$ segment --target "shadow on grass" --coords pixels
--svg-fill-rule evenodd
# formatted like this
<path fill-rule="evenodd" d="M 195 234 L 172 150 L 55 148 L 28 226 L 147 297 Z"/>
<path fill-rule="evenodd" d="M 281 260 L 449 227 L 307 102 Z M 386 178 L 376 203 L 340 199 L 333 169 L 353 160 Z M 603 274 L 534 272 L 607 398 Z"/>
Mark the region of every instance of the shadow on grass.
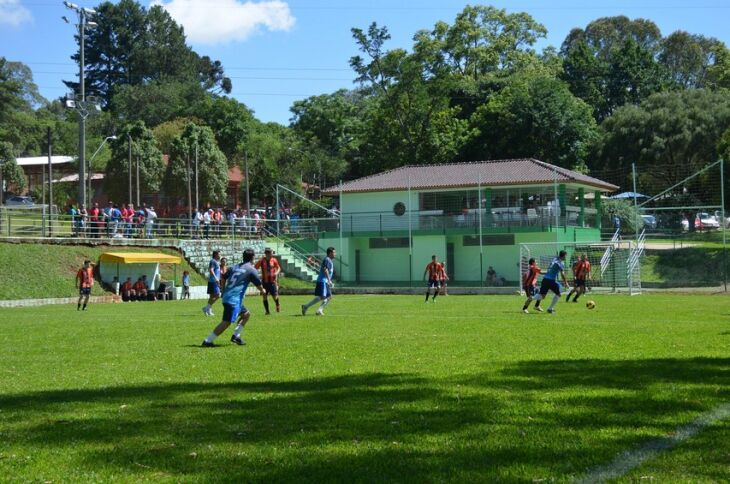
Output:
<path fill-rule="evenodd" d="M 408 374 L 370 373 L 290 381 L 226 383 L 177 383 L 44 392 L 0 396 L 0 422 L 6 442 L 70 453 L 75 467 L 89 476 L 100 469 L 138 479 L 281 481 L 400 481 L 564 479 L 574 477 L 647 439 L 665 435 L 730 396 L 730 358 L 702 358 L 616 361 L 602 360 L 527 361 L 468 377 L 426 378 Z"/>

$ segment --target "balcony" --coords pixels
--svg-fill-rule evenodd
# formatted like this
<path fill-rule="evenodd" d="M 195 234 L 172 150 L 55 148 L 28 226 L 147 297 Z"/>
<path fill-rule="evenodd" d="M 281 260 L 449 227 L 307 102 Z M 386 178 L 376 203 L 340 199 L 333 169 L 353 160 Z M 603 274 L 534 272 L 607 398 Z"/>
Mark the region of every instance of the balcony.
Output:
<path fill-rule="evenodd" d="M 484 232 L 536 232 L 549 231 L 563 227 L 598 228 L 596 210 L 592 208 L 584 208 L 582 220 L 580 208 L 575 206 L 567 206 L 564 215 L 556 214 L 557 210 L 550 206 L 523 209 L 518 207 L 493 208 L 488 213 L 483 209 L 470 209 L 458 214 L 444 214 L 444 210 L 415 211 L 398 215 L 391 212 L 362 212 L 342 215 L 342 229 L 344 234 L 351 235 L 362 233 L 421 232 L 426 233 L 478 233 L 480 230 Z"/>

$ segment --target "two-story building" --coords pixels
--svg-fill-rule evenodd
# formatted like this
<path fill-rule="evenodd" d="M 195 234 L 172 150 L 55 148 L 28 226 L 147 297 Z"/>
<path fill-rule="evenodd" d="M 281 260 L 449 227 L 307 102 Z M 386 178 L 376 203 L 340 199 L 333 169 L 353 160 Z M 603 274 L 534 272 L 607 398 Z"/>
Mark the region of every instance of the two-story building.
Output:
<path fill-rule="evenodd" d="M 329 245 L 338 248 L 340 280 L 355 283 L 412 284 L 422 279 L 425 266 L 433 255 L 444 261 L 452 283 L 463 285 L 481 285 L 485 279 L 490 266 L 496 271 L 498 280 L 519 281 L 519 248 L 522 243 L 547 242 L 600 242 L 600 202 L 602 193 L 616 191 L 618 187 L 598 179 L 533 159 L 514 159 L 442 165 L 407 166 L 333 186 L 322 193 L 338 198 L 341 215 L 338 231 L 322 232 L 318 242 L 320 252 Z"/>

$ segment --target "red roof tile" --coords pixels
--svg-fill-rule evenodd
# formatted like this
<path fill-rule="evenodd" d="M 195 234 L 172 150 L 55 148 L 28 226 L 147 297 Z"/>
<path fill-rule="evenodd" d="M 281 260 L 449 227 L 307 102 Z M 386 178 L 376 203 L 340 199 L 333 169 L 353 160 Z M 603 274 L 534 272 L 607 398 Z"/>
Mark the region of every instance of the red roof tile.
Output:
<path fill-rule="evenodd" d="M 413 189 L 428 189 L 445 188 L 505 186 L 516 185 L 557 183 L 575 183 L 592 187 L 602 191 L 616 191 L 619 187 L 604 181 L 570 170 L 552 165 L 533 159 L 513 159 L 434 165 L 406 166 L 347 182 L 324 190 L 323 194 L 336 195 L 341 191 L 346 193 L 390 191 Z"/>

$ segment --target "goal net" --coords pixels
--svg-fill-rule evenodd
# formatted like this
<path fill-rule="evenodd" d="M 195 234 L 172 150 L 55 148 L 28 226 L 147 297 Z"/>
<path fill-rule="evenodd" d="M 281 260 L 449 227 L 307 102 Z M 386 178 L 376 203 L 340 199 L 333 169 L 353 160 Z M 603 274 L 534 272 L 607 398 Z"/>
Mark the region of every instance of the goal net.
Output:
<path fill-rule="evenodd" d="M 643 240 L 638 245 L 633 241 L 621 240 L 617 235 L 610 241 L 591 243 L 534 243 L 520 244 L 520 275 L 527 271 L 529 259 L 534 258 L 538 266 L 545 272 L 554 258 L 563 250 L 567 253 L 565 261 L 566 270 L 565 274 L 571 286 L 573 277 L 572 268 L 578 257 L 586 255 L 591 265 L 591 272 L 586 282 L 589 291 L 621 292 L 638 295 L 641 291 L 641 274 L 640 267 L 643 248 Z"/>

